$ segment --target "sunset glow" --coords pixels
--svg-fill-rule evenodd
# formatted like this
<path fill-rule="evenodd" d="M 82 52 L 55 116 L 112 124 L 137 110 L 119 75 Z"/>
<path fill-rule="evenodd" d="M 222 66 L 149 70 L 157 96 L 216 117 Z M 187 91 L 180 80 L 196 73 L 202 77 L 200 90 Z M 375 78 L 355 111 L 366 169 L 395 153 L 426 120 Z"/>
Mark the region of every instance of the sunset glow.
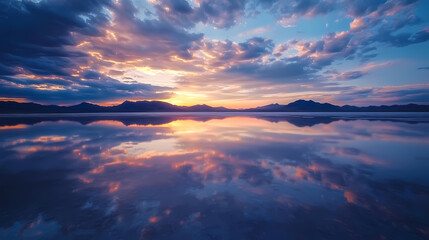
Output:
<path fill-rule="evenodd" d="M 235 0 L 231 1 L 189 0 L 93 0 L 89 2 L 57 0 L 25 1 L 12 0 L 0 2 L 0 15 L 2 19 L 0 47 L 0 100 L 24 101 L 45 104 L 68 105 L 86 101 L 106 106 L 116 105 L 124 101 L 159 100 L 178 105 L 188 106 L 200 104 L 233 108 L 249 108 L 275 103 L 285 104 L 301 99 L 338 104 L 367 105 L 420 103 L 425 104 L 429 102 L 427 75 L 429 48 L 428 1 L 410 0 L 354 1 L 344 0 L 282 1 Z"/>

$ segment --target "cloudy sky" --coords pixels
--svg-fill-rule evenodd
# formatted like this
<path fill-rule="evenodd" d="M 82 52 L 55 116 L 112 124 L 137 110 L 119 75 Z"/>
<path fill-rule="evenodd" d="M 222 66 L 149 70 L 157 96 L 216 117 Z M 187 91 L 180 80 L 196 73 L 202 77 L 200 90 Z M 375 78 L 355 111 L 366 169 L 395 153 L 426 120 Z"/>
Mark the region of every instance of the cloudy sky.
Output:
<path fill-rule="evenodd" d="M 180 105 L 205 104 L 230 107 L 251 107 L 275 103 L 285 104 L 298 99 L 314 100 L 339 104 L 369 105 L 374 104 L 429 103 L 429 1 L 421 0 L 194 0 L 0 0 L 0 100 L 30 101 L 47 104 L 69 105 L 84 101 L 108 105 L 119 103 L 125 100 L 161 100 Z"/>

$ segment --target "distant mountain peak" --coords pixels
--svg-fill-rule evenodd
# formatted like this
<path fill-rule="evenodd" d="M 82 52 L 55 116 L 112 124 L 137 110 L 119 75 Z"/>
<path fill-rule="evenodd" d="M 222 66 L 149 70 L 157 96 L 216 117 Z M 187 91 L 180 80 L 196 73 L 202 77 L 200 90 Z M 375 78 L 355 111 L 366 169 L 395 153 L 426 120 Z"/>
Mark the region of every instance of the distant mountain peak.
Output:
<path fill-rule="evenodd" d="M 85 102 L 83 102 L 77 105 L 78 106 L 94 106 L 96 105 L 91 103 Z"/>
<path fill-rule="evenodd" d="M 312 100 L 308 100 L 301 99 L 297 100 L 291 103 L 295 103 L 306 102 L 315 102 Z"/>
<path fill-rule="evenodd" d="M 312 100 L 307 100 L 299 99 L 301 100 L 297 100 L 288 104 L 288 105 L 293 104 L 321 104 L 323 103 L 316 102 Z"/>
<path fill-rule="evenodd" d="M 134 103 L 132 101 L 126 100 L 125 101 L 120 104 L 120 105 L 124 105 Z"/>
<path fill-rule="evenodd" d="M 206 104 L 198 104 L 196 105 L 191 106 L 194 107 L 212 107 Z"/>

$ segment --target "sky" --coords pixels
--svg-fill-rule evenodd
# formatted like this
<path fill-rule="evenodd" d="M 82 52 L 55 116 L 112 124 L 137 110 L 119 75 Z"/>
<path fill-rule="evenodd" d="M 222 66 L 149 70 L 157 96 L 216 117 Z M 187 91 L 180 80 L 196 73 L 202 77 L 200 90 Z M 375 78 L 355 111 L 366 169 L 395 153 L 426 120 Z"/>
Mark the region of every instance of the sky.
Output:
<path fill-rule="evenodd" d="M 186 106 L 198 104 L 236 108 L 256 107 L 273 103 L 285 104 L 301 99 L 344 105 L 348 104 L 357 106 L 416 103 L 429 105 L 429 1 L 421 0 L 187 0 L 0 0 L 0 100 L 63 105 L 77 104 L 84 101 L 104 105 L 118 104 L 126 100 L 159 100 Z"/>

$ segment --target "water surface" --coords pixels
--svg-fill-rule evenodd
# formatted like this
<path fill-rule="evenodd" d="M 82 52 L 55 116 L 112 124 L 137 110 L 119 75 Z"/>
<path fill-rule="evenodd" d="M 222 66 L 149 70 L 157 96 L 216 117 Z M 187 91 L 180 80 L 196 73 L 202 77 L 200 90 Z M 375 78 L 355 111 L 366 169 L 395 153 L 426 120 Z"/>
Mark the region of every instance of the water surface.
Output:
<path fill-rule="evenodd" d="M 236 114 L 226 113 L 166 114 L 80 114 L 4 115 L 0 117 L 0 239 L 275 239 L 429 239 L 429 116 L 425 114 L 367 114 L 363 113 L 347 114 L 284 114 L 254 113 Z"/>

